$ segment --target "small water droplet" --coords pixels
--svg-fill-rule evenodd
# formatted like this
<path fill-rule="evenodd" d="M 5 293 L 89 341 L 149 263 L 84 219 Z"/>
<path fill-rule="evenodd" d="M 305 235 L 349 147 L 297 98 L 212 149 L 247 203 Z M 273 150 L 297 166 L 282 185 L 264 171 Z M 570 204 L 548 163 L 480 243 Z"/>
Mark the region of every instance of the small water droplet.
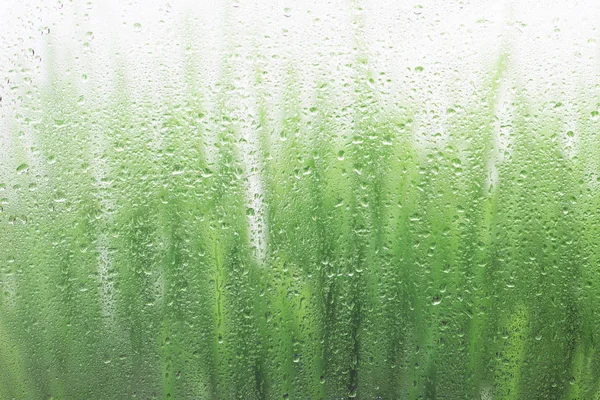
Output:
<path fill-rule="evenodd" d="M 351 387 L 349 392 L 348 395 L 349 398 L 356 398 L 357 396 L 357 388 L 355 387 Z"/>
<path fill-rule="evenodd" d="M 284 16 L 287 17 L 291 17 L 291 8 L 287 7 L 285 7 L 283 11 L 284 11 Z"/>
<path fill-rule="evenodd" d="M 57 203 L 63 203 L 66 201 L 66 197 L 63 191 L 57 191 L 54 196 L 54 202 Z"/>
<path fill-rule="evenodd" d="M 18 174 L 22 174 L 27 172 L 29 168 L 29 165 L 25 163 L 21 163 L 16 169 L 16 170 Z"/>

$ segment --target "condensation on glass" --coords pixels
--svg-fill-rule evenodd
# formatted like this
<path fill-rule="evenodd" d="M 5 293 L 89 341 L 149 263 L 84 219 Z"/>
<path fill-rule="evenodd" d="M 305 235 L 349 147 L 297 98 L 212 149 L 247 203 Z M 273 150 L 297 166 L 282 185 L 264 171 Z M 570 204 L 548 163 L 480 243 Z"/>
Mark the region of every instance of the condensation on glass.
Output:
<path fill-rule="evenodd" d="M 600 395 L 600 246 L 600 151 L 599 48 L 600 3 L 592 1 L 257 1 L 109 1 L 3 0 L 0 15 L 0 261 L 0 399 L 348 399 L 598 399 Z"/>

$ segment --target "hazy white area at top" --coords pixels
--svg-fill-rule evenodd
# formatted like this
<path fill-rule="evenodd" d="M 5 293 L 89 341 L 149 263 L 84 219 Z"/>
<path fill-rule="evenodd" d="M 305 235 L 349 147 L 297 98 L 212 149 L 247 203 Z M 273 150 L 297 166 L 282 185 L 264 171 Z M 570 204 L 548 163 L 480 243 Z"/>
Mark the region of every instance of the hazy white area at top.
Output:
<path fill-rule="evenodd" d="M 517 95 L 541 108 L 561 102 L 560 115 L 567 147 L 576 152 L 576 140 L 565 133 L 576 130 L 580 115 L 598 114 L 599 50 L 600 1 L 596 0 L 351 0 L 302 0 L 298 1 L 232 0 L 144 0 L 134 1 L 112 0 L 0 0 L 0 152 L 0 175 L 11 175 L 24 158 L 41 172 L 42 164 L 31 151 L 22 156 L 14 148 L 34 149 L 36 137 L 29 122 L 45 110 L 54 107 L 54 101 L 35 102 L 41 92 L 53 88 L 52 98 L 70 96 L 90 110 L 101 110 L 97 120 L 110 119 L 121 94 L 126 94 L 128 104 L 161 113 L 161 107 L 168 107 L 191 95 L 201 97 L 203 111 L 209 114 L 222 105 L 241 124 L 239 128 L 245 142 L 241 150 L 248 177 L 248 205 L 259 211 L 248 219 L 258 259 L 264 257 L 266 234 L 261 209 L 262 184 L 258 175 L 257 143 L 260 132 L 255 130 L 259 104 L 269 112 L 271 134 L 276 135 L 284 113 L 284 98 L 292 96 L 304 110 L 315 105 L 317 88 L 326 87 L 326 97 L 337 110 L 353 106 L 366 84 L 377 99 L 376 106 L 392 112 L 410 107 L 415 119 L 412 130 L 418 143 L 439 133 L 436 145 L 443 145 L 449 122 L 448 108 L 459 112 L 485 101 L 489 87 L 497 91 L 492 106 L 496 117 L 494 155 L 489 162 L 489 185 L 496 184 L 496 166 L 509 142 L 513 103 Z M 351 111 L 338 120 L 339 138 L 351 136 Z M 107 146 L 109 140 L 97 134 L 97 147 Z M 94 167 L 98 177 L 108 173 L 100 163 Z M 22 131 L 21 141 L 13 141 L 14 131 Z M 207 134 L 207 144 L 217 139 Z M 124 110 L 135 117 L 135 111 Z"/>
<path fill-rule="evenodd" d="M 486 1 L 408 0 L 333 1 L 191 0 L 89 1 L 1 0 L 0 19 L 0 64 L 2 105 L 14 104 L 27 86 L 20 83 L 24 75 L 32 86 L 48 81 L 50 58 L 55 65 L 53 79 L 60 76 L 79 88 L 93 88 L 100 95 L 109 96 L 115 85 L 116 71 L 124 72 L 128 95 L 158 98 L 180 94 L 192 88 L 206 92 L 210 100 L 211 86 L 223 78 L 225 59 L 232 77 L 248 81 L 258 68 L 269 72 L 263 81 L 276 93 L 288 77 L 287 73 L 292 67 L 296 82 L 307 90 L 320 82 L 329 80 L 338 98 L 351 100 L 342 83 L 356 76 L 358 60 L 364 60 L 364 73 L 374 77 L 383 96 L 418 104 L 429 99 L 459 102 L 468 98 L 479 85 L 485 83 L 501 53 L 508 56 L 509 69 L 519 78 L 519 86 L 536 92 L 535 99 L 578 86 L 585 91 L 598 81 L 598 33 L 596 27 L 600 21 L 600 2 L 593 0 Z M 566 95 L 577 99 L 578 93 L 574 90 Z"/>

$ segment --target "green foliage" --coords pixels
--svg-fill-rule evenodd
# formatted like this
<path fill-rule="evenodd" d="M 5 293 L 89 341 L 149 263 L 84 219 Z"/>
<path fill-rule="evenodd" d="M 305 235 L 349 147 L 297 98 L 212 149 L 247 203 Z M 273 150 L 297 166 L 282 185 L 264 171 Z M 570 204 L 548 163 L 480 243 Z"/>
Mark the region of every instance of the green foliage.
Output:
<path fill-rule="evenodd" d="M 600 196 L 594 168 L 598 162 L 598 139 L 591 122 L 582 122 L 578 135 L 582 150 L 574 157 L 564 150 L 562 123 L 524 98 L 515 99 L 509 149 L 500 151 L 495 106 L 506 71 L 506 56 L 502 56 L 477 102 L 452 106 L 443 138 L 418 127 L 424 119 L 418 103 L 392 106 L 379 99 L 369 76 L 357 68 L 353 104 L 340 104 L 330 83 L 307 89 L 298 83 L 293 67 L 288 68 L 279 108 L 272 110 L 259 71 L 253 89 L 255 110 L 247 112 L 236 105 L 235 68 L 226 61 L 216 101 L 210 104 L 196 91 L 161 103 L 128 99 L 124 72 L 114 86 L 119 88 L 100 110 L 81 104 L 77 91 L 56 77 L 29 109 L 36 152 L 28 155 L 21 131 L 11 130 L 10 166 L 2 170 L 0 246 L 0 398 L 110 399 L 114 398 L 289 399 L 594 399 L 600 394 L 600 354 L 598 350 L 600 290 L 598 233 Z"/>

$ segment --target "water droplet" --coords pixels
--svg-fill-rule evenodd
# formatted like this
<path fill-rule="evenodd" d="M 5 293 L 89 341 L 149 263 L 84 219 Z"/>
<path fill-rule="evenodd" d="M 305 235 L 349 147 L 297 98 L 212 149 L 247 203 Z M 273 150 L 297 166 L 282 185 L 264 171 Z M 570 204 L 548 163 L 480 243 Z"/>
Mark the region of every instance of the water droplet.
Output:
<path fill-rule="evenodd" d="M 351 387 L 349 392 L 348 395 L 349 398 L 356 398 L 357 396 L 357 388 L 355 387 Z"/>
<path fill-rule="evenodd" d="M 29 168 L 29 165 L 25 163 L 21 163 L 16 169 L 16 170 L 18 174 L 22 174 L 27 172 Z"/>
<path fill-rule="evenodd" d="M 61 191 L 56 191 L 54 197 L 54 202 L 57 203 L 64 203 L 66 200 L 66 195 Z"/>
<path fill-rule="evenodd" d="M 291 8 L 287 7 L 283 10 L 284 12 L 284 16 L 287 17 L 291 17 Z"/>

